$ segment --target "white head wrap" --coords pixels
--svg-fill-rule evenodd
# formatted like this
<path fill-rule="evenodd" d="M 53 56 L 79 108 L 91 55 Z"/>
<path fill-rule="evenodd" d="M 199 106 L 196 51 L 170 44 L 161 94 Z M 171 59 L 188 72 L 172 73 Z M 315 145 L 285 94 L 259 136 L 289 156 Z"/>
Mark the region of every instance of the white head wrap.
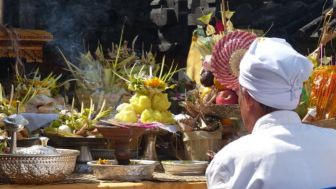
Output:
<path fill-rule="evenodd" d="M 239 84 L 246 88 L 249 94 L 257 101 L 270 107 L 286 110 L 292 110 L 296 108 L 298 104 L 302 90 L 303 82 L 308 79 L 312 71 L 313 66 L 306 57 L 300 54 L 291 47 L 285 40 L 278 38 L 257 38 L 251 45 L 241 61 L 240 66 Z"/>

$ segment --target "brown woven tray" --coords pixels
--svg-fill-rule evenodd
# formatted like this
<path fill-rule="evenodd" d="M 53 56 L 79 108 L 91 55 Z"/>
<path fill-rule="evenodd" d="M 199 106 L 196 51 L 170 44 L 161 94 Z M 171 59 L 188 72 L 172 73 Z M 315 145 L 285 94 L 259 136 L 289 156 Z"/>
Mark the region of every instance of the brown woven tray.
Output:
<path fill-rule="evenodd" d="M 211 105 L 205 106 L 203 110 L 202 109 L 203 114 L 210 116 L 215 116 L 221 118 L 221 119 L 235 117 L 239 118 L 241 117 L 239 107 L 239 105 L 220 105 L 215 104 Z"/>

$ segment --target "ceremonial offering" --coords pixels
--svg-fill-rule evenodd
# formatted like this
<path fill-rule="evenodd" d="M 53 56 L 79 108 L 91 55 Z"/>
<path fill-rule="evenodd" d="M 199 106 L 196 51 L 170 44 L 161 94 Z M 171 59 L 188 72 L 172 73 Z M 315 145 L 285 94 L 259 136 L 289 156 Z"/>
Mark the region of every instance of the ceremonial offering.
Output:
<path fill-rule="evenodd" d="M 130 98 L 129 103 L 124 103 L 118 106 L 116 109 L 118 113 L 114 117 L 117 121 L 135 123 L 139 121 L 142 123 L 146 123 L 159 122 L 165 124 L 171 124 L 176 123 L 170 111 L 168 110 L 171 104 L 168 99 L 168 94 L 163 91 L 173 88 L 175 86 L 168 83 L 176 72 L 178 72 L 177 67 L 171 66 L 168 72 L 164 74 L 163 71 L 165 63 L 164 58 L 160 66 L 160 70 L 155 71 L 151 66 L 148 71 L 143 71 L 143 69 L 138 73 L 134 73 L 133 68 L 128 74 L 128 79 L 123 77 L 117 73 L 114 73 L 122 79 L 126 81 L 129 90 L 134 92 L 135 94 Z M 138 119 L 140 116 L 140 120 Z"/>

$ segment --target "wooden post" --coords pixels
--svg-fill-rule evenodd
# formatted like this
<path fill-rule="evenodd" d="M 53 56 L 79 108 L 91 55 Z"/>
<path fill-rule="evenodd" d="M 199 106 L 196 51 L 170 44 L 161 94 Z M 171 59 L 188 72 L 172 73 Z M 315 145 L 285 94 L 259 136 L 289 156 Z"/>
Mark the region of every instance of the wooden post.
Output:
<path fill-rule="evenodd" d="M 0 0 L 0 23 L 1 25 L 4 24 L 4 0 Z"/>

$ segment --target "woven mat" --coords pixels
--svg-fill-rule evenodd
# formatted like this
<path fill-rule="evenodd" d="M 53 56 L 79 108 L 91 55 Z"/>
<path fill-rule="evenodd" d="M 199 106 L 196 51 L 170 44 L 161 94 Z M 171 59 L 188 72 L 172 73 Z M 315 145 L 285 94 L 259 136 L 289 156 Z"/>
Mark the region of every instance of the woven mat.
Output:
<path fill-rule="evenodd" d="M 182 182 L 199 182 L 206 181 L 205 176 L 201 175 L 202 176 L 181 176 L 173 175 L 169 174 L 161 173 L 154 172 L 153 176 L 153 180 L 156 181 L 169 181 L 173 182 L 177 181 Z"/>
<path fill-rule="evenodd" d="M 161 182 L 205 182 L 205 176 L 181 176 L 173 175 L 162 173 L 154 172 L 153 174 L 153 178 L 148 181 Z M 65 179 L 61 181 L 50 184 L 65 184 L 84 183 L 88 183 L 86 184 L 93 183 L 106 183 L 117 182 L 119 181 L 101 180 L 97 180 L 93 174 L 82 174 L 74 173 L 76 174 L 72 174 Z M 0 182 L 0 185 L 5 184 Z"/>
<path fill-rule="evenodd" d="M 152 181 L 163 182 L 200 182 L 205 181 L 205 176 L 180 176 L 154 172 Z M 83 183 L 102 183 L 113 182 L 117 182 L 119 181 L 101 180 L 96 179 L 94 175 L 90 174 L 72 174 L 64 180 L 53 184 L 64 184 Z"/>

